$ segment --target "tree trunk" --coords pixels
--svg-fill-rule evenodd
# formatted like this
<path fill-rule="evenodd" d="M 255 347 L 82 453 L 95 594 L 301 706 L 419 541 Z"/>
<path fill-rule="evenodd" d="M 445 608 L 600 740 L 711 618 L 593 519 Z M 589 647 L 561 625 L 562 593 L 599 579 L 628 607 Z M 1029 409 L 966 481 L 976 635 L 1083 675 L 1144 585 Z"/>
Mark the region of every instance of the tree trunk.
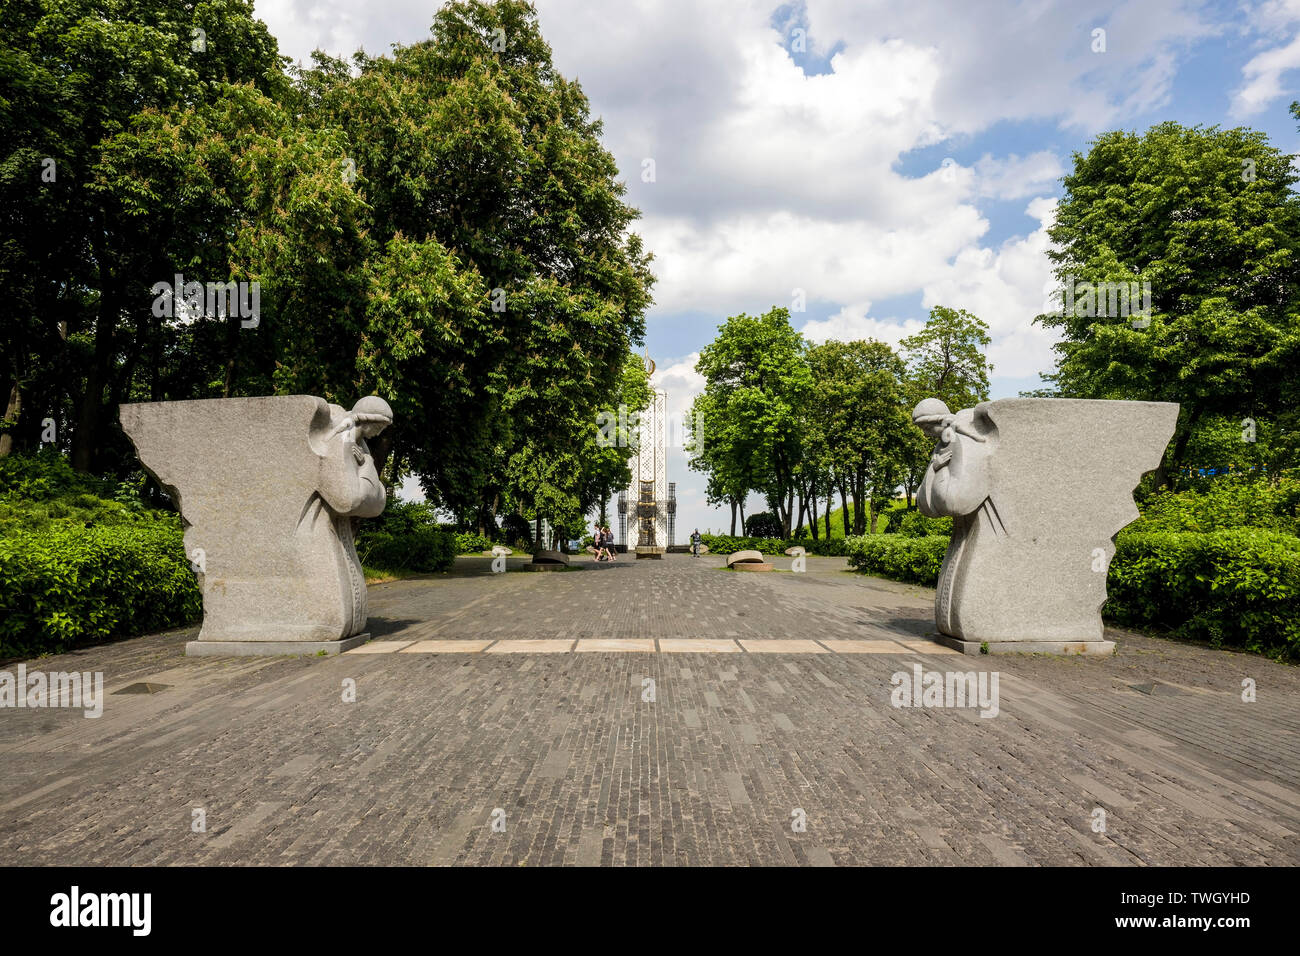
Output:
<path fill-rule="evenodd" d="M 377 474 L 382 475 L 393 449 L 393 440 L 390 430 L 366 440 L 367 446 L 371 452 Z M 390 484 L 396 484 L 395 480 L 391 480 Z"/>
<path fill-rule="evenodd" d="M 744 498 L 740 499 L 738 504 L 740 517 L 741 531 L 742 536 L 747 534 L 744 505 L 745 503 Z"/>
<path fill-rule="evenodd" d="M 825 514 L 825 537 L 828 542 L 832 539 L 832 531 L 831 516 L 833 508 L 834 487 L 832 483 L 828 488 L 827 494 Z"/>
<path fill-rule="evenodd" d="M 730 499 L 731 513 L 730 532 L 730 536 L 735 537 L 736 533 L 736 524 L 737 504 L 734 498 Z"/>
<path fill-rule="evenodd" d="M 812 539 L 815 541 L 819 540 L 819 521 L 817 491 L 814 483 L 810 488 L 809 505 L 809 527 Z"/>
<path fill-rule="evenodd" d="M 1185 427 L 1181 431 L 1176 432 L 1173 451 L 1167 468 L 1163 457 L 1155 472 L 1155 483 L 1158 488 L 1171 491 L 1175 490 L 1178 479 L 1178 473 L 1195 424 L 1201 416 L 1199 408 L 1189 414 Z"/>
<path fill-rule="evenodd" d="M 851 533 L 850 526 L 850 512 L 848 504 L 847 489 L 847 482 L 841 479 L 839 486 L 842 510 L 842 518 L 841 522 L 844 535 L 847 539 Z"/>
<path fill-rule="evenodd" d="M 111 271 L 102 240 L 92 240 L 98 273 L 98 283 L 100 298 L 95 330 L 93 355 L 72 441 L 72 466 L 80 471 L 89 472 L 93 468 L 98 441 L 98 435 L 104 392 L 108 383 L 109 369 L 114 352 L 114 342 L 121 301 L 119 284 Z M 102 237 L 102 223 L 95 222 L 91 234 L 97 233 Z"/>
<path fill-rule="evenodd" d="M 8 456 L 12 451 L 14 442 L 13 437 L 21 411 L 21 393 L 18 380 L 15 378 L 12 384 L 3 421 L 7 427 L 0 433 L 0 458 Z"/>

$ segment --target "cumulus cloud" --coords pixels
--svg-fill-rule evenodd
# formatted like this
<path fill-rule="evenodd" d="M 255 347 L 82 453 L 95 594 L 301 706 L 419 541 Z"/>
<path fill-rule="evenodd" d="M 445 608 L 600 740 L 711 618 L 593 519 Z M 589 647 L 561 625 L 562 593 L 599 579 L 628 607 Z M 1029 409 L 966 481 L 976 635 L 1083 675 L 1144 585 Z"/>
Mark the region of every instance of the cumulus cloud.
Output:
<path fill-rule="evenodd" d="M 1032 324 L 1032 318 L 1046 310 L 1045 291 L 1053 287 L 1051 267 L 1046 254 L 1051 243 L 1046 232 L 1054 220 L 1056 200 L 1037 197 L 1026 206 L 1026 213 L 1039 221 L 1039 227 L 1026 236 L 1009 239 L 996 250 L 984 248 L 966 249 L 955 258 L 941 278 L 923 288 L 923 305 L 928 309 L 936 305 L 963 308 L 987 322 L 993 343 L 987 355 L 999 376 L 1026 377 L 1053 366 L 1051 346 L 1059 339 L 1054 332 Z"/>
<path fill-rule="evenodd" d="M 872 339 L 886 343 L 896 348 L 902 339 L 921 330 L 925 324 L 922 319 L 875 318 L 869 315 L 871 302 L 846 306 L 825 320 L 813 320 L 805 323 L 800 332 L 812 343 L 822 343 L 828 340 L 849 341 Z"/>

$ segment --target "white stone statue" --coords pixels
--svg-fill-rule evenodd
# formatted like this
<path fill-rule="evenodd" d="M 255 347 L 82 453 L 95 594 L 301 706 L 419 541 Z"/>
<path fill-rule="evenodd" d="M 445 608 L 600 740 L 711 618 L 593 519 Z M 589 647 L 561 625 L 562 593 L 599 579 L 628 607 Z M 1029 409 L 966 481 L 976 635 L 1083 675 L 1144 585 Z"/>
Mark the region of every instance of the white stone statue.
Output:
<path fill-rule="evenodd" d="M 952 516 L 953 532 L 938 583 L 935 611 L 937 629 L 961 650 L 977 653 L 986 642 L 990 651 L 1015 650 L 1066 653 L 1111 653 L 1114 643 L 1104 640 L 1100 611 L 1116 533 L 1139 516 L 1131 494 L 1143 475 L 1158 467 L 1177 422 L 1178 404 L 1166 403 L 1052 399 L 1002 399 L 953 413 L 938 399 L 925 399 L 913 410 L 913 421 L 937 442 L 917 495 L 918 509 L 927 516 Z"/>
<path fill-rule="evenodd" d="M 353 543 L 352 519 L 380 515 L 387 499 L 366 441 L 392 423 L 391 408 L 375 395 L 361 399 L 350 412 L 312 396 L 278 396 L 122 405 L 119 417 L 144 466 L 174 498 L 184 520 L 186 550 L 199 573 L 205 613 L 199 637 L 187 646 L 187 654 L 255 654 L 337 652 L 362 642 L 367 618 L 365 578 Z"/>

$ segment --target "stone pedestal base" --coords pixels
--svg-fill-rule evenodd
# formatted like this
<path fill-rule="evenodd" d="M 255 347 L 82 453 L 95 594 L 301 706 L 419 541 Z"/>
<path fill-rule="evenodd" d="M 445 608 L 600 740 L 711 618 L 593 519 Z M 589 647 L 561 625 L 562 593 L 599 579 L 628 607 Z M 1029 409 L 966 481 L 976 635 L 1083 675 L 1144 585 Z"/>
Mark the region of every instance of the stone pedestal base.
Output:
<path fill-rule="evenodd" d="M 731 570 L 738 571 L 765 572 L 774 570 L 774 564 L 763 562 L 737 562 L 731 566 Z"/>
<path fill-rule="evenodd" d="M 638 559 L 643 558 L 662 559 L 665 549 L 662 547 L 650 546 L 636 548 L 636 556 Z"/>
<path fill-rule="evenodd" d="M 336 655 L 366 643 L 370 638 L 370 634 L 367 632 L 339 640 L 329 641 L 191 641 L 186 644 L 186 656 L 204 657 L 209 656 L 315 656 L 323 652 L 328 656 Z"/>
<path fill-rule="evenodd" d="M 1114 653 L 1115 641 L 1013 641 L 987 642 L 987 653 L 992 654 L 1017 653 L 1040 653 L 1064 655 L 1109 656 Z M 937 642 L 966 654 L 984 654 L 982 642 L 968 641 L 947 635 L 938 635 Z"/>

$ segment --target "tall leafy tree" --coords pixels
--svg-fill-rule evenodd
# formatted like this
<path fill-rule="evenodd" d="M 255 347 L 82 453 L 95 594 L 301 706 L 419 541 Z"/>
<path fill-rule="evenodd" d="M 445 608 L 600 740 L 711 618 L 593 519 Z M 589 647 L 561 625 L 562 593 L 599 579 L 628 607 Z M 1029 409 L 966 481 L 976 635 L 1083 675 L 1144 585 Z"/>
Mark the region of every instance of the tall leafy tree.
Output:
<path fill-rule="evenodd" d="M 187 216 L 185 188 L 202 188 L 209 171 L 190 166 L 173 189 L 159 190 L 140 180 L 130 155 L 133 143 L 147 138 L 159 115 L 211 108 L 237 83 L 273 98 L 288 88 L 274 41 L 243 0 L 195 3 L 178 0 L 16 0 L 0 12 L 0 138 L 5 144 L 0 166 L 0 219 L 5 237 L 0 246 L 0 296 L 13 303 L 18 321 L 4 324 L 9 398 L 5 426 L 29 443 L 44 417 L 54 417 L 70 437 L 73 464 L 89 470 L 108 435 L 106 408 L 126 394 L 132 377 L 163 332 L 150 321 L 148 289 L 177 265 L 201 262 L 226 240 L 228 206 L 215 196 L 197 221 Z M 31 402 L 22 393 L 36 387 Z"/>
<path fill-rule="evenodd" d="M 1062 333 L 1053 381 L 1061 397 L 1178 401 L 1183 409 L 1161 480 L 1172 485 L 1197 426 L 1214 416 L 1263 418 L 1295 409 L 1297 362 L 1300 358 L 1300 322 L 1297 244 L 1300 240 L 1300 205 L 1289 157 L 1270 145 L 1265 134 L 1247 129 L 1189 128 L 1170 122 L 1143 133 L 1108 132 L 1095 140 L 1086 154 L 1076 154 L 1050 235 L 1056 247 L 1051 254 L 1063 285 L 1079 282 L 1149 283 L 1151 309 L 1138 323 L 1125 316 L 1096 315 L 1097 307 L 1065 308 L 1036 320 Z"/>
<path fill-rule="evenodd" d="M 775 507 L 785 533 L 788 537 L 797 519 L 795 507 L 799 470 L 803 462 L 803 422 L 813 380 L 805 358 L 806 342 L 790 325 L 788 309 L 774 308 L 760 316 L 739 315 L 728 318 L 714 340 L 702 350 L 695 369 L 706 378 L 705 400 L 697 406 L 705 426 L 703 466 L 716 469 L 721 479 L 719 488 L 727 495 L 756 489 L 766 495 Z"/>

